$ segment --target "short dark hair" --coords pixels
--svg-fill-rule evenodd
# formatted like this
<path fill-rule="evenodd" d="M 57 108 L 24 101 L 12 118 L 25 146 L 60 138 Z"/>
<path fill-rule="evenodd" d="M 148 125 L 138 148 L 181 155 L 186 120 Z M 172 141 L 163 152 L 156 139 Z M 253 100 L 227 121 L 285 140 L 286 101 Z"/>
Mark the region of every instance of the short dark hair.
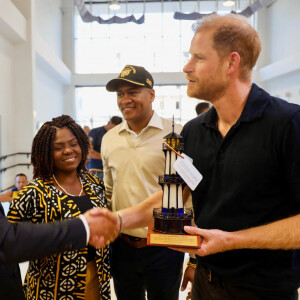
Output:
<path fill-rule="evenodd" d="M 20 176 L 22 176 L 26 178 L 27 180 L 27 176 L 23 173 L 18 173 L 15 177 L 15 179 Z"/>
<path fill-rule="evenodd" d="M 81 149 L 82 153 L 82 158 L 80 163 L 77 169 L 78 174 L 83 171 L 87 171 L 86 166 L 85 167 L 88 154 L 90 142 L 88 137 L 83 130 L 69 115 L 63 115 L 52 119 L 44 124 L 39 130 L 33 140 L 32 146 L 31 157 L 31 162 L 33 166 L 33 178 L 39 178 L 45 180 L 49 179 L 54 172 L 53 151 L 53 145 L 54 139 L 56 135 L 57 130 L 65 127 L 69 129 L 74 135 L 77 139 Z"/>
<path fill-rule="evenodd" d="M 204 111 L 208 109 L 209 109 L 209 103 L 207 102 L 201 102 L 197 104 L 195 108 L 197 115 L 201 114 Z"/>
<path fill-rule="evenodd" d="M 117 125 L 121 123 L 123 122 L 121 121 L 123 121 L 121 117 L 117 116 L 113 116 L 110 120 L 111 123 L 115 125 Z"/>

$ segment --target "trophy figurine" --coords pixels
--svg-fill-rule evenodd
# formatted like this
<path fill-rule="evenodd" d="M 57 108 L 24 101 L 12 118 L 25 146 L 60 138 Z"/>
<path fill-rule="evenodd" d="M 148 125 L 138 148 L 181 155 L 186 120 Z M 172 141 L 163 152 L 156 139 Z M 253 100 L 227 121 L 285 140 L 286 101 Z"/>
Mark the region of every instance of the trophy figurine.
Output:
<path fill-rule="evenodd" d="M 155 245 L 178 246 L 197 247 L 200 245 L 199 237 L 187 235 L 184 230 L 184 226 L 192 226 L 193 210 L 184 208 L 183 201 L 183 189 L 186 184 L 173 167 L 173 163 L 175 162 L 178 155 L 180 156 L 184 149 L 183 138 L 174 132 L 174 121 L 173 123 L 173 131 L 164 138 L 162 149 L 165 155 L 165 171 L 164 175 L 159 176 L 158 180 L 163 190 L 163 195 L 162 206 L 153 210 L 154 225 L 152 230 L 148 231 L 148 245 Z"/>

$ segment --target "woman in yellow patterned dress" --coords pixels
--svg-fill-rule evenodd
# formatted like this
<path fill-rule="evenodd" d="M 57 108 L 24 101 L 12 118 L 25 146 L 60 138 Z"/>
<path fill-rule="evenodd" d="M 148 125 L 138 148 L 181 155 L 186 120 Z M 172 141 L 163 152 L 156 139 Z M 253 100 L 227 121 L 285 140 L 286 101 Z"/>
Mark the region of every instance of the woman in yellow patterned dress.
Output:
<path fill-rule="evenodd" d="M 106 207 L 106 203 L 103 184 L 100 179 L 87 172 L 85 166 L 89 148 L 89 140 L 81 127 L 69 116 L 64 115 L 45 123 L 38 132 L 33 140 L 31 161 L 33 166 L 34 180 L 19 192 L 18 197 L 13 201 L 8 214 L 8 219 L 12 222 L 30 221 L 34 223 L 52 222 L 70 218 L 75 218 L 87 210 L 94 207 Z M 41 259 L 30 261 L 24 285 L 26 300 L 69 300 L 82 299 L 89 300 L 110 299 L 109 268 L 109 248 L 97 249 L 90 246 L 76 251 L 67 251 Z"/>

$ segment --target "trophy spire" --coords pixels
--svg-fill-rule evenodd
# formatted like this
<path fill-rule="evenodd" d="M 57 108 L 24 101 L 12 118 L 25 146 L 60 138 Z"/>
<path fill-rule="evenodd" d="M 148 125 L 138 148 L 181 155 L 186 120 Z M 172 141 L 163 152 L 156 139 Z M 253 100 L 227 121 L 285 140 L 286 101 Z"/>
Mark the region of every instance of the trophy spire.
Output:
<path fill-rule="evenodd" d="M 172 133 L 174 133 L 174 125 L 175 127 L 174 119 L 174 115 L 173 113 L 173 117 L 172 128 Z"/>

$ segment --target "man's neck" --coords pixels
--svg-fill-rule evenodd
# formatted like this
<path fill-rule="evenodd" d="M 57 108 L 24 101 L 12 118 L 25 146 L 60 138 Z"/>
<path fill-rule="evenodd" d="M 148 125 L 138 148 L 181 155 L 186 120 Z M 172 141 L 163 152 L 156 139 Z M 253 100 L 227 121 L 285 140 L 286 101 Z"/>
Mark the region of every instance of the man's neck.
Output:
<path fill-rule="evenodd" d="M 129 119 L 127 122 L 129 129 L 136 133 L 138 135 L 149 123 L 153 115 L 154 111 L 152 111 L 150 115 L 145 116 L 145 118 L 138 122 L 131 122 Z"/>
<path fill-rule="evenodd" d="M 218 115 L 217 126 L 220 132 L 223 137 L 227 134 L 230 129 L 237 121 L 242 113 L 248 98 L 251 89 L 252 83 L 240 83 L 230 87 L 227 91 L 224 96 L 217 100 L 213 103 Z"/>

